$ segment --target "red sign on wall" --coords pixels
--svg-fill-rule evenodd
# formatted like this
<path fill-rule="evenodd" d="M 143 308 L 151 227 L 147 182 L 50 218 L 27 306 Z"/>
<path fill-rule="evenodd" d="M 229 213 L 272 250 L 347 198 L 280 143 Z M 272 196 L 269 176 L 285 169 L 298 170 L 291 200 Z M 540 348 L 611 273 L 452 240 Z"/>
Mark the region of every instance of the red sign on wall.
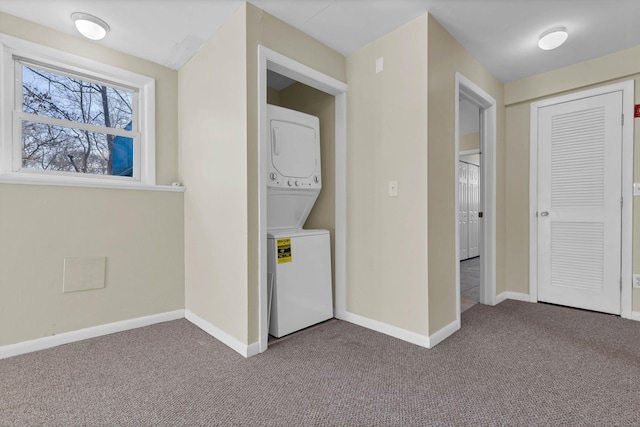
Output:
<path fill-rule="evenodd" d="M 640 118 L 640 104 L 636 104 L 635 106 L 634 117 L 636 118 Z"/>

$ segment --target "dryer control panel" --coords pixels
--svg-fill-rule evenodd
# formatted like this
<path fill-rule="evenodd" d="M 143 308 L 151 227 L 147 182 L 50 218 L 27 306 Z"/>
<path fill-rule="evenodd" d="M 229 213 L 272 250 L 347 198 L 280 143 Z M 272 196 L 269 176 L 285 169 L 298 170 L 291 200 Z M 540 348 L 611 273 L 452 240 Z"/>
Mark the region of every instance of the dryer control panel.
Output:
<path fill-rule="evenodd" d="M 312 188 L 316 189 L 321 188 L 321 180 L 319 175 L 316 175 L 311 179 L 284 177 L 274 171 L 269 172 L 268 183 L 267 185 L 271 187 L 286 188 Z"/>

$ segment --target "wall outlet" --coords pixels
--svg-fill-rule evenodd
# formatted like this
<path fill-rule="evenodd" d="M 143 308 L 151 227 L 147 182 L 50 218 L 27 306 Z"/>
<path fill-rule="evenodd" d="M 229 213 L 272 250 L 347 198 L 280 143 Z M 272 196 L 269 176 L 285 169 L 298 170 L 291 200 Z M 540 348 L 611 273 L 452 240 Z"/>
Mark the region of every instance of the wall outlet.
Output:
<path fill-rule="evenodd" d="M 633 274 L 633 288 L 640 288 L 640 274 Z"/>

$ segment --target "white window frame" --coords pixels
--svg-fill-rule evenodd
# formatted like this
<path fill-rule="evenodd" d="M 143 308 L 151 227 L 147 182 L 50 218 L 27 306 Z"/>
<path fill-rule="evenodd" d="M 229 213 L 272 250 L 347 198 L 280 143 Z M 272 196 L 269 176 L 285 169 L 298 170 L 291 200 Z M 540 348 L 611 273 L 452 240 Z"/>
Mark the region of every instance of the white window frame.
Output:
<path fill-rule="evenodd" d="M 1 86 L 0 115 L 0 183 L 10 183 L 118 188 L 151 187 L 155 186 L 155 79 L 95 61 L 6 35 L 0 33 L 0 82 Z M 72 73 L 84 78 L 93 79 L 132 89 L 136 92 L 133 103 L 137 103 L 134 117 L 136 134 L 134 140 L 134 168 L 133 177 L 124 177 L 67 172 L 45 171 L 22 168 L 20 158 L 22 140 L 15 137 L 21 133 L 15 128 L 21 125 L 19 114 L 14 113 L 14 103 L 16 98 L 15 63 L 20 60 L 24 60 L 55 70 Z"/>

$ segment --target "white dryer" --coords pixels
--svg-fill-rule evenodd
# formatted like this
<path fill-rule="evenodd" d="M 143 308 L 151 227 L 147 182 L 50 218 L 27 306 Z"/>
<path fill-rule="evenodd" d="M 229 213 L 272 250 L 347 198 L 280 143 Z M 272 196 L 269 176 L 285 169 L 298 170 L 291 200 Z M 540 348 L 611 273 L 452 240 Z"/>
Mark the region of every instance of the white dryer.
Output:
<path fill-rule="evenodd" d="M 269 128 L 267 203 L 269 302 L 270 310 L 269 333 L 277 338 L 333 317 L 329 230 L 306 230 L 302 228 L 322 188 L 321 175 L 319 119 L 310 115 L 268 104 L 267 113 Z"/>

